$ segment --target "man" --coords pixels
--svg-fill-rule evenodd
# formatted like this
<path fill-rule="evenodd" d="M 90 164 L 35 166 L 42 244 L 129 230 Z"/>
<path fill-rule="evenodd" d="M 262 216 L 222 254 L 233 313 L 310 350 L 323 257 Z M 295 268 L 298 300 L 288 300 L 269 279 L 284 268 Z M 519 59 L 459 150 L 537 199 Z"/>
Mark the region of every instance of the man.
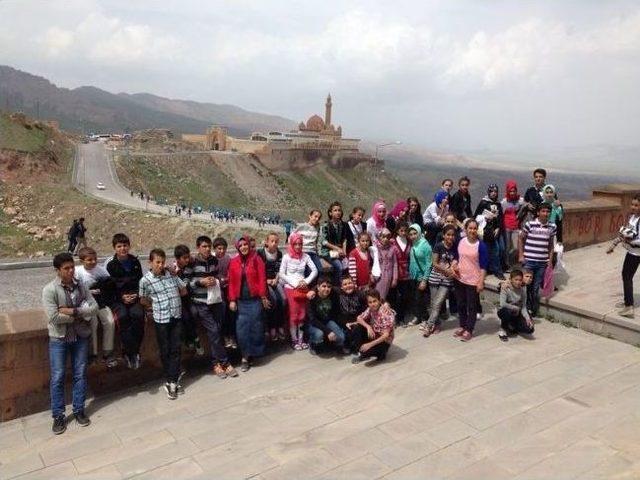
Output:
<path fill-rule="evenodd" d="M 84 223 L 85 218 L 81 217 L 78 221 L 76 228 L 76 244 L 74 252 L 76 256 L 80 249 L 87 246 L 86 241 L 86 233 L 87 229 Z"/>
<path fill-rule="evenodd" d="M 472 218 L 471 203 L 471 197 L 469 192 L 470 186 L 470 178 L 464 176 L 459 179 L 458 183 L 459 189 L 452 195 L 449 209 L 455 216 L 461 226 L 466 218 Z"/>
<path fill-rule="evenodd" d="M 532 287 L 532 314 L 535 318 L 538 314 L 540 293 L 539 292 L 544 276 L 545 269 L 552 264 L 552 257 L 554 246 L 554 240 L 556 233 L 556 226 L 548 221 L 551 210 L 551 205 L 547 203 L 542 203 L 538 210 L 538 217 L 534 220 L 526 222 L 522 228 L 519 244 L 519 260 L 523 265 L 525 269 L 532 272 L 534 277 Z"/>
<path fill-rule="evenodd" d="M 58 277 L 45 286 L 42 294 L 43 304 L 48 320 L 50 369 L 51 373 L 50 385 L 51 405 L 53 420 L 52 432 L 57 435 L 65 432 L 66 428 L 64 390 L 66 359 L 70 355 L 73 376 L 72 395 L 73 415 L 80 426 L 88 426 L 91 422 L 84 412 L 87 380 L 87 365 L 91 330 L 90 319 L 98 312 L 98 306 L 89 290 L 80 282 L 74 278 L 75 268 L 73 256 L 69 252 L 56 255 L 52 261 Z"/>
<path fill-rule="evenodd" d="M 77 243 L 77 232 L 78 220 L 74 219 L 71 226 L 68 231 L 67 238 L 68 236 L 68 247 L 67 251 L 73 254 L 75 251 Z"/>
<path fill-rule="evenodd" d="M 546 183 L 547 171 L 543 168 L 538 168 L 534 170 L 533 175 L 534 185 L 528 188 L 524 195 L 525 207 L 529 213 L 529 219 L 533 218 L 534 215 L 540 205 L 544 200 L 544 196 L 543 189 Z"/>

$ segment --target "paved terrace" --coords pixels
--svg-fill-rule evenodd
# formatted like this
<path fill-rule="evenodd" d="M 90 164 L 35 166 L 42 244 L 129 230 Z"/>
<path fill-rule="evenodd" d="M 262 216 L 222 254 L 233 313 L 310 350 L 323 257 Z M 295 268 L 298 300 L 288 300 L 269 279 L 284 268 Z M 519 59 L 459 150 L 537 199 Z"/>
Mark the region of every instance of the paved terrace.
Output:
<path fill-rule="evenodd" d="M 479 324 L 477 335 L 468 345 L 451 338 L 452 321 L 444 332 L 425 341 L 414 329 L 401 329 L 386 363 L 352 366 L 348 359 L 316 358 L 305 352 L 283 352 L 235 379 L 220 380 L 209 375 L 189 377 L 185 395 L 172 403 L 154 383 L 92 402 L 88 410 L 94 423 L 83 430 L 72 422 L 64 435 L 52 436 L 48 411 L 0 424 L 0 478 L 122 478 L 283 479 L 292 478 L 368 479 L 440 478 L 461 479 L 631 479 L 640 478 L 640 348 L 544 321 L 537 325 L 536 340 L 517 338 L 503 344 L 496 337 L 497 321 L 493 313 Z"/>

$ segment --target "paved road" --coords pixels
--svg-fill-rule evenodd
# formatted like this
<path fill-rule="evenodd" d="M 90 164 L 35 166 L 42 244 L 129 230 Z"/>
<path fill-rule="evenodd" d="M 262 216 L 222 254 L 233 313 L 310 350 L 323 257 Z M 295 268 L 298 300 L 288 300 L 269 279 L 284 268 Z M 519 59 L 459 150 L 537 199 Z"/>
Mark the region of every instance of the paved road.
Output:
<path fill-rule="evenodd" d="M 129 207 L 168 215 L 168 207 L 141 200 L 136 196 L 131 196 L 130 191 L 123 186 L 118 180 L 113 161 L 113 151 L 108 149 L 102 142 L 93 142 L 86 144 L 79 144 L 73 183 L 83 192 L 99 199 Z M 259 228 L 257 222 L 250 220 L 245 220 L 233 225 Z M 211 222 L 210 216 L 206 214 L 193 214 L 193 219 Z M 96 185 L 100 182 L 106 186 L 105 190 L 97 190 Z M 215 221 L 221 225 L 229 225 Z"/>
<path fill-rule="evenodd" d="M 283 480 L 305 478 L 342 479 L 509 479 L 600 480 L 640 478 L 640 414 L 640 349 L 546 321 L 536 325 L 536 340 L 515 338 L 504 344 L 495 337 L 498 321 L 493 314 L 479 324 L 476 337 L 467 345 L 452 338 L 453 322 L 446 322 L 444 332 L 425 341 L 414 329 L 400 329 L 386 362 L 376 365 L 351 365 L 349 359 L 323 358 L 288 349 L 237 378 L 221 380 L 209 375 L 186 375 L 186 394 L 171 402 L 155 382 L 90 403 L 91 427 L 81 428 L 72 422 L 64 435 L 52 436 L 49 411 L 0 424 L 0 479 L 24 479 L 119 478 L 153 479 L 164 478 Z"/>

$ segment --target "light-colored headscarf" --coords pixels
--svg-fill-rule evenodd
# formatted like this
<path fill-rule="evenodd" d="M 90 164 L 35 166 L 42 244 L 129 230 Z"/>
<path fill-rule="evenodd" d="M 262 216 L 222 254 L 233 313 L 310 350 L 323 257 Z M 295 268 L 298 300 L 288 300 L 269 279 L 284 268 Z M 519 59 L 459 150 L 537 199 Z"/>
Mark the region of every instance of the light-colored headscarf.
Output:
<path fill-rule="evenodd" d="M 302 257 L 303 251 L 296 252 L 294 248 L 294 243 L 298 241 L 302 241 L 302 236 L 299 232 L 295 232 L 290 235 L 287 248 L 287 252 L 291 258 L 298 259 Z"/>
<path fill-rule="evenodd" d="M 378 200 L 373 204 L 371 212 L 371 217 L 374 221 L 376 226 L 378 229 L 382 228 L 386 225 L 385 221 L 386 217 L 380 217 L 378 210 L 383 206 L 386 210 L 386 205 L 384 201 Z"/>

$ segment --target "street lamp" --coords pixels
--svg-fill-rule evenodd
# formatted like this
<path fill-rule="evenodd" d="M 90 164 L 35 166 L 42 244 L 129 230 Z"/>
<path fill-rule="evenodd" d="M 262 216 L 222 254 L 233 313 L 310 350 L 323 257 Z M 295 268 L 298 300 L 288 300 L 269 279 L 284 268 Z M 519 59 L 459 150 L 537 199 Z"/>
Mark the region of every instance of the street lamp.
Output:
<path fill-rule="evenodd" d="M 399 141 L 392 142 L 381 144 L 376 145 L 374 169 L 374 194 L 376 201 L 378 196 L 377 188 L 378 180 L 378 157 L 380 149 L 387 146 L 400 145 L 403 143 Z"/>

